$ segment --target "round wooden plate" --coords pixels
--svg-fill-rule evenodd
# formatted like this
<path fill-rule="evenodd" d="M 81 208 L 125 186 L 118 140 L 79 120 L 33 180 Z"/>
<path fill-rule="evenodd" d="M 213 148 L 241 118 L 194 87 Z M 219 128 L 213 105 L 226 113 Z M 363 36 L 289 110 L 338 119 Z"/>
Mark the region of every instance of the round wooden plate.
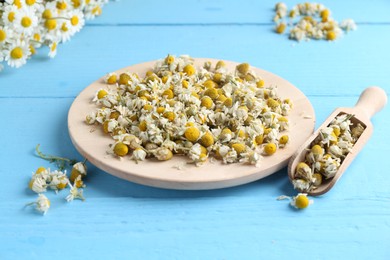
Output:
<path fill-rule="evenodd" d="M 262 157 L 260 167 L 238 163 L 232 164 L 224 164 L 218 161 L 213 163 L 208 162 L 199 168 L 192 164 L 185 165 L 183 170 L 179 170 L 174 166 L 183 165 L 187 158 L 180 156 L 176 156 L 171 160 L 162 162 L 153 160 L 148 160 L 137 163 L 127 158 L 121 160 L 105 153 L 114 140 L 109 136 L 104 134 L 100 127 L 85 124 L 86 115 L 95 110 L 96 106 L 91 100 L 98 89 L 107 87 L 102 78 L 96 81 L 82 91 L 74 101 L 69 111 L 68 118 L 68 128 L 71 139 L 77 150 L 91 163 L 97 167 L 117 177 L 134 182 L 150 186 L 173 189 L 193 190 L 214 189 L 234 186 L 256 181 L 273 173 L 286 166 L 290 158 L 301 144 L 313 133 L 315 124 L 315 115 L 311 103 L 303 93 L 289 82 L 267 71 L 252 67 L 256 74 L 262 77 L 266 83 L 277 87 L 277 93 L 282 98 L 291 98 L 294 107 L 288 117 L 290 121 L 290 128 L 288 132 L 290 140 L 286 147 L 277 151 L 273 156 Z M 126 71 L 135 72 L 143 76 L 147 70 L 153 69 L 154 61 L 128 67 L 117 71 L 118 74 Z M 214 64 L 219 60 L 200 58 L 195 58 L 196 67 L 202 66 L 205 61 L 210 61 Z M 225 61 L 230 72 L 235 70 L 236 62 Z"/>

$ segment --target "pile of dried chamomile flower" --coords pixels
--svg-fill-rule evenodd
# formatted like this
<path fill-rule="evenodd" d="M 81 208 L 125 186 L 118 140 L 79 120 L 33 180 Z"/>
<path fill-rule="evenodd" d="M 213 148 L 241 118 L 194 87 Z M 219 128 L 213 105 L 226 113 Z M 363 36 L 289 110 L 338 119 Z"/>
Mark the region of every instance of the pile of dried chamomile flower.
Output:
<path fill-rule="evenodd" d="M 352 149 L 352 148 L 360 136 L 363 132 L 365 128 L 362 124 L 358 123 L 355 124 L 351 122 L 352 114 L 341 114 L 332 120 L 328 127 L 320 130 L 319 135 L 312 143 L 306 154 L 305 159 L 296 166 L 293 183 L 294 188 L 302 192 L 309 192 L 316 189 L 323 181 L 325 179 L 330 179 L 335 175 L 344 159 Z"/>
<path fill-rule="evenodd" d="M 289 123 L 287 116 L 292 106 L 290 99 L 282 100 L 277 93 L 277 87 L 265 81 L 252 70 L 248 62 L 237 65 L 235 71 L 228 71 L 225 62 L 220 61 L 215 64 L 207 62 L 201 67 L 196 67 L 192 58 L 187 55 L 177 56 L 170 55 L 156 62 L 154 69 L 147 72 L 144 77 L 132 72 L 126 72 L 119 75 L 111 73 L 106 76 L 107 87 L 97 91 L 93 99 L 98 108 L 86 116 L 86 123 L 101 125 L 103 131 L 115 140 L 108 152 L 118 158 L 127 156 L 137 162 L 142 161 L 149 157 L 164 161 L 172 158 L 174 154 L 187 156 L 192 164 L 201 165 L 210 158 L 215 158 L 227 163 L 243 162 L 257 165 L 262 155 L 271 156 L 286 145 L 290 137 L 286 134 Z"/>
<path fill-rule="evenodd" d="M 285 3 L 280 2 L 276 4 L 275 9 L 276 13 L 273 20 L 276 24 L 275 31 L 279 34 L 283 34 L 287 27 L 291 27 L 289 34 L 289 38 L 297 41 L 313 39 L 319 40 L 321 39 L 333 41 L 339 38 L 344 32 L 348 32 L 352 30 L 356 30 L 357 27 L 355 23 L 352 19 L 346 19 L 339 23 L 332 18 L 330 9 L 326 8 L 324 5 L 317 3 L 301 3 L 296 5 L 289 11 Z"/>
<path fill-rule="evenodd" d="M 69 193 L 65 199 L 69 202 L 75 199 L 85 200 L 83 194 L 83 190 L 86 186 L 83 181 L 83 179 L 87 174 L 86 161 L 82 162 L 79 162 L 65 158 L 56 156 L 46 155 L 41 152 L 38 145 L 36 148 L 37 155 L 41 158 L 57 164 L 59 170 L 51 170 L 50 168 L 40 167 L 33 173 L 28 185 L 29 189 L 38 194 L 38 197 L 36 201 L 28 204 L 30 206 L 35 206 L 36 211 L 46 214 L 50 207 L 50 201 L 43 193 L 47 192 L 48 189 L 54 190 L 56 193 L 69 187 Z M 72 169 L 69 178 L 65 169 L 68 166 L 72 166 Z"/>

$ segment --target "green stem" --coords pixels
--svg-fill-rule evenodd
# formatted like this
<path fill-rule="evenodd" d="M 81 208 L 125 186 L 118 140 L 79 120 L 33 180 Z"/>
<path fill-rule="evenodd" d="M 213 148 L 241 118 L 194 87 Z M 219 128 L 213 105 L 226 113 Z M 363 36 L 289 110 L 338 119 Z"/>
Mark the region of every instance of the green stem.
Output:
<path fill-rule="evenodd" d="M 76 164 L 77 160 L 72 160 L 67 158 L 50 155 L 46 155 L 44 154 L 39 150 L 40 144 L 38 144 L 35 149 L 37 154 L 39 157 L 52 163 L 56 163 L 57 167 L 58 165 L 59 170 L 63 171 L 66 167 L 67 164 L 70 165 Z"/>

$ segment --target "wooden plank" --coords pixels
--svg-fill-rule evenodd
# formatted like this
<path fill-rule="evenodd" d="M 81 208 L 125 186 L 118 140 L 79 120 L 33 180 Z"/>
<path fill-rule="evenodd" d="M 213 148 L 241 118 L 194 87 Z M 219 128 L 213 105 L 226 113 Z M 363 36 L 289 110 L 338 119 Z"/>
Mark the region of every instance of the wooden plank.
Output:
<path fill-rule="evenodd" d="M 211 1 L 203 0 L 197 1 L 193 0 L 184 2 L 179 0 L 161 1 L 144 0 L 128 1 L 123 1 L 111 2 L 104 7 L 102 16 L 88 23 L 94 25 L 121 24 L 119 25 L 130 24 L 148 25 L 157 24 L 170 24 L 174 25 L 187 24 L 267 24 L 272 23 L 272 19 L 274 15 L 274 5 L 279 1 L 258 1 L 252 0 L 243 2 L 231 0 L 225 1 L 217 0 Z M 339 21 L 348 18 L 352 18 L 359 23 L 390 23 L 390 18 L 388 11 L 390 8 L 390 2 L 385 0 L 377 0 L 368 2 L 351 0 L 341 1 L 337 1 L 325 0 L 320 2 L 331 10 L 335 19 Z M 306 1 L 298 1 L 288 0 L 284 1 L 290 9 L 296 4 Z"/>
<path fill-rule="evenodd" d="M 45 49 L 40 50 L 41 54 L 29 61 L 27 65 L 17 70 L 6 67 L 0 77 L 1 97 L 74 97 L 84 88 L 94 81 L 107 73 L 129 65 L 161 58 L 169 53 L 178 54 L 189 54 L 195 57 L 207 57 L 246 62 L 279 75 L 290 81 L 308 95 L 359 95 L 364 88 L 370 85 L 378 85 L 390 91 L 388 80 L 390 53 L 387 48 L 390 44 L 390 25 L 365 25 L 359 27 L 358 31 L 352 32 L 336 42 L 316 41 L 298 43 L 288 40 L 287 36 L 274 34 L 271 26 L 209 26 L 181 27 L 163 26 L 139 27 L 135 26 L 115 27 L 87 27 L 70 42 L 60 46 L 57 57 L 52 60 L 46 58 Z"/>

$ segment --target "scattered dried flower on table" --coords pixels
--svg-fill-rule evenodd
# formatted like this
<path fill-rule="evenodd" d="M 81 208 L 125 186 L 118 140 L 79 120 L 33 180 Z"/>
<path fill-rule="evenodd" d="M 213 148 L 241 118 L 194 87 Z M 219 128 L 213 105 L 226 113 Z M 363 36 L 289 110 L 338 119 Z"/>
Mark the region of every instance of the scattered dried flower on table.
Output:
<path fill-rule="evenodd" d="M 39 194 L 38 201 L 26 205 L 36 205 L 36 209 L 41 212 L 46 213 L 50 206 L 50 201 L 42 193 L 46 192 L 48 188 L 55 190 L 56 193 L 68 187 L 70 188 L 69 194 L 65 199 L 69 202 L 75 199 L 85 200 L 83 194 L 83 190 L 86 186 L 83 181 L 83 179 L 87 174 L 86 160 L 79 162 L 67 158 L 56 156 L 43 154 L 39 149 L 39 145 L 36 145 L 36 154 L 41 158 L 57 165 L 59 170 L 50 171 L 50 168 L 40 167 L 34 172 L 28 185 L 31 190 Z M 68 178 L 65 168 L 72 166 L 71 175 Z M 70 183 L 73 182 L 73 185 Z"/>
<path fill-rule="evenodd" d="M 310 3 L 306 2 L 295 5 L 289 12 L 285 3 L 277 3 L 275 6 L 275 15 L 273 19 L 276 25 L 275 28 L 275 32 L 279 34 L 283 34 L 287 28 L 287 25 L 291 27 L 289 34 L 289 38 L 297 41 L 313 39 L 322 39 L 330 41 L 333 41 L 339 38 L 344 32 L 347 32 L 358 29 L 355 23 L 352 19 L 346 19 L 339 23 L 331 17 L 331 11 L 323 5 L 318 3 Z M 299 21 L 295 20 L 299 17 Z"/>
<path fill-rule="evenodd" d="M 44 195 L 42 194 L 38 194 L 38 197 L 36 201 L 28 204 L 25 206 L 32 206 L 34 205 L 36 210 L 44 215 L 46 214 L 50 207 L 50 202 L 48 198 Z"/>
<path fill-rule="evenodd" d="M 101 124 L 103 132 L 110 135 L 115 141 L 107 152 L 119 158 L 129 157 L 137 162 L 153 157 L 160 161 L 170 160 L 174 154 L 186 155 L 197 166 L 204 164 L 210 157 L 214 157 L 226 163 L 242 162 L 256 165 L 261 160 L 261 155 L 270 156 L 288 144 L 288 134 L 280 134 L 287 131 L 289 123 L 287 116 L 292 106 L 290 99 L 281 99 L 277 93 L 277 86 L 273 86 L 271 82 L 266 82 L 252 70 L 248 63 L 239 64 L 234 71 L 229 71 L 223 61 L 216 62 L 215 66 L 210 62 L 206 62 L 203 67 L 196 67 L 192 58 L 187 55 L 177 56 L 169 55 L 156 63 L 153 70 L 147 71 L 144 77 L 130 71 L 119 74 L 110 73 L 103 79 L 108 87 L 97 90 L 92 100 L 99 108 L 86 116 L 86 124 Z"/>

